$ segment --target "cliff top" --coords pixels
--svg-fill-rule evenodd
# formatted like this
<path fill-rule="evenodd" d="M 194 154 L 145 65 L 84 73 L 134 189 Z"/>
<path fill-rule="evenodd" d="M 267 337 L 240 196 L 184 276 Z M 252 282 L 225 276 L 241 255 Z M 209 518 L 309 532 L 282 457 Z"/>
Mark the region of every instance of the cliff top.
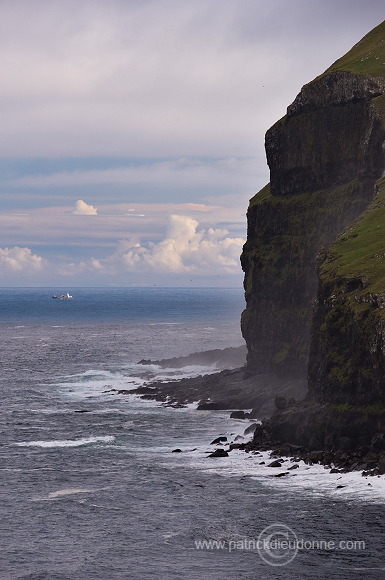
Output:
<path fill-rule="evenodd" d="M 385 20 L 365 36 L 356 44 L 352 47 L 350 51 L 330 66 L 321 76 L 323 76 L 337 70 L 349 71 L 356 74 L 362 74 L 374 76 L 385 76 Z"/>

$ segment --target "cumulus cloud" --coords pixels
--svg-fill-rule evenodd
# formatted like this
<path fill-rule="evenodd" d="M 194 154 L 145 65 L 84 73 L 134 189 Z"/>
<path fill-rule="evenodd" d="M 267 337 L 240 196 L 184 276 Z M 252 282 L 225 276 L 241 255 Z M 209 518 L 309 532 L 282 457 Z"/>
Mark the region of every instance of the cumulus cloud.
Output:
<path fill-rule="evenodd" d="M 119 261 L 127 271 L 149 272 L 192 273 L 219 272 L 234 273 L 240 270 L 239 257 L 245 239 L 229 237 L 229 232 L 225 229 L 199 229 L 199 222 L 190 217 L 178 215 L 171 215 L 165 239 L 157 243 L 150 244 L 146 247 L 140 244 L 124 240 L 120 242 L 113 258 Z"/>
<path fill-rule="evenodd" d="M 69 259 L 62 255 L 53 255 L 55 259 L 48 259 L 33 253 L 30 248 L 17 246 L 0 248 L 0 272 L 5 279 L 13 283 L 23 279 L 25 274 L 33 283 L 74 278 L 90 281 L 101 281 L 117 277 L 121 280 L 129 280 L 131 275 L 143 276 L 146 281 L 163 279 L 168 281 L 170 276 L 175 275 L 188 279 L 192 276 L 197 277 L 207 276 L 214 281 L 217 276 L 228 275 L 241 275 L 239 258 L 245 239 L 230 234 L 227 229 L 220 227 L 206 227 L 191 216 L 172 214 L 168 219 L 164 236 L 156 235 L 154 239 L 160 241 L 150 241 L 147 236 L 141 242 L 141 236 L 120 240 L 115 246 L 115 250 L 107 252 L 107 246 L 91 258 L 84 256 L 80 259 Z"/>
<path fill-rule="evenodd" d="M 97 210 L 98 209 L 93 206 L 88 204 L 82 200 L 77 200 L 75 204 L 75 208 L 72 213 L 75 215 L 97 215 Z"/>
<path fill-rule="evenodd" d="M 12 248 L 0 248 L 0 270 L 11 272 L 36 272 L 42 270 L 44 265 L 44 261 L 42 257 L 32 253 L 31 249 L 26 247 L 20 247 L 16 246 Z"/>
<path fill-rule="evenodd" d="M 72 278 L 84 275 L 89 278 L 89 275 L 94 273 L 97 271 L 103 271 L 104 269 L 102 265 L 98 259 L 92 257 L 89 259 L 77 261 L 61 261 L 56 264 L 54 269 L 55 273 L 64 278 Z M 107 273 L 106 271 L 101 273 Z"/>

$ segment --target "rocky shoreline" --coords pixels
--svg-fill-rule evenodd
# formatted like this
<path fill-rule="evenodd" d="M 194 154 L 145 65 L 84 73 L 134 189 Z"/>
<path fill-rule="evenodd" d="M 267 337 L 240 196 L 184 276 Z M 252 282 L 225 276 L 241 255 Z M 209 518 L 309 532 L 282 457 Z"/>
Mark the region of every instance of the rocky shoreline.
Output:
<path fill-rule="evenodd" d="M 279 442 L 272 439 L 268 429 L 266 425 L 260 424 L 255 427 L 254 435 L 252 440 L 244 446 L 245 451 L 250 452 L 269 451 L 276 464 L 270 466 L 277 467 L 281 467 L 283 462 L 290 457 L 292 462 L 297 463 L 301 460 L 308 465 L 319 464 L 324 466 L 330 470 L 330 473 L 348 473 L 354 471 L 361 471 L 363 476 L 373 476 L 385 474 L 385 453 L 381 451 L 385 441 L 373 438 L 372 445 L 367 449 L 359 449 L 352 451 L 346 451 L 337 449 L 325 450 L 311 450 L 301 446 L 288 443 Z"/>
<path fill-rule="evenodd" d="M 359 449 L 355 452 L 346 452 L 337 450 L 325 451 L 313 451 L 297 445 L 283 444 L 270 438 L 269 433 L 265 426 L 260 423 L 255 423 L 248 426 L 245 430 L 244 435 L 254 433 L 250 441 L 241 443 L 227 440 L 227 437 L 219 436 L 210 443 L 216 445 L 215 450 L 206 456 L 210 458 L 228 457 L 233 450 L 237 450 L 260 456 L 263 460 L 258 464 L 277 469 L 277 473 L 270 474 L 274 477 L 283 477 L 288 476 L 295 470 L 299 469 L 302 461 L 306 466 L 321 465 L 331 474 L 345 474 L 353 472 L 360 472 L 363 477 L 385 475 L 385 453 L 376 452 L 375 446 L 364 455 Z"/>
<path fill-rule="evenodd" d="M 198 410 L 226 410 L 240 412 L 238 418 L 255 418 L 260 420 L 266 417 L 270 417 L 275 408 L 275 400 L 277 396 L 283 396 L 290 400 L 302 399 L 306 392 L 306 382 L 298 379 L 286 379 L 270 374 L 249 375 L 245 365 L 246 347 L 239 347 L 193 354 L 186 357 L 182 357 L 157 361 L 143 360 L 139 364 L 154 364 L 164 367 L 179 368 L 193 364 L 211 364 L 220 370 L 210 374 L 164 382 L 150 382 L 134 390 L 119 390 L 118 394 L 135 394 L 144 399 L 157 401 L 171 407 L 181 407 L 195 403 Z M 234 369 L 230 366 L 238 364 Z"/>
<path fill-rule="evenodd" d="M 363 476 L 379 476 L 385 474 L 385 440 L 374 437 L 369 446 L 352 450 L 329 449 L 321 450 L 277 440 L 272 433 L 270 422 L 272 416 L 278 416 L 283 407 L 288 410 L 297 408 L 297 400 L 303 399 L 307 392 L 306 381 L 292 378 L 286 379 L 269 374 L 251 375 L 247 373 L 247 366 L 243 365 L 235 368 L 225 368 L 209 374 L 163 382 L 150 382 L 133 390 L 120 389 L 114 393 L 125 395 L 136 395 L 145 400 L 156 401 L 167 407 L 181 408 L 191 404 L 197 404 L 197 410 L 217 410 L 228 411 L 231 418 L 245 421 L 245 434 L 253 438 L 247 442 L 237 440 L 229 441 L 221 435 L 211 443 L 217 446 L 208 456 L 214 458 L 227 457 L 231 451 L 238 450 L 253 454 L 269 453 L 270 462 L 266 462 L 266 466 L 285 469 L 274 477 L 284 477 L 297 468 L 298 462 L 302 461 L 308 465 L 320 464 L 329 469 L 330 473 L 342 474 L 360 470 Z M 243 362 L 245 355 L 245 348 L 239 347 L 191 354 L 186 357 L 178 357 L 156 361 L 146 360 L 138 361 L 144 365 L 155 365 L 165 368 L 180 368 L 195 364 L 212 364 L 219 369 L 224 366 Z M 254 419 L 255 423 L 249 423 Z"/>

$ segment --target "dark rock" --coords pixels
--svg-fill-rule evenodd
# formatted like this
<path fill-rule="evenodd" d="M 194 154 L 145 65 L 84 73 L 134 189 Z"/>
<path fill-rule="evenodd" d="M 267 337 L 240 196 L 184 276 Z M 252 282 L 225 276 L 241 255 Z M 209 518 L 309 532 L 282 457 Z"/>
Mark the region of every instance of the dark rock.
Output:
<path fill-rule="evenodd" d="M 78 413 L 86 413 L 90 412 L 90 410 L 82 409 L 80 410 L 76 410 L 73 412 Z"/>
<path fill-rule="evenodd" d="M 259 426 L 259 425 L 254 423 L 247 427 L 244 432 L 244 435 L 248 435 L 249 434 L 254 433 Z"/>
<path fill-rule="evenodd" d="M 340 470 L 336 468 L 332 468 L 330 471 L 331 474 L 341 473 L 341 471 Z"/>
<path fill-rule="evenodd" d="M 378 468 L 381 474 L 385 474 L 385 454 L 382 454 L 379 459 L 378 464 Z"/>
<path fill-rule="evenodd" d="M 222 444 L 222 442 L 227 442 L 227 437 L 225 436 L 219 436 L 211 442 L 211 445 L 218 444 Z"/>
<path fill-rule="evenodd" d="M 371 451 L 372 452 L 367 453 L 365 457 L 366 460 L 368 461 L 372 461 L 377 462 L 379 458 L 378 454 Z"/>
<path fill-rule="evenodd" d="M 367 470 L 367 463 L 362 463 L 357 466 L 357 471 L 363 471 Z"/>
<path fill-rule="evenodd" d="M 278 474 L 274 474 L 273 477 L 283 477 L 289 475 L 289 473 L 287 472 L 282 472 Z"/>
<path fill-rule="evenodd" d="M 380 471 L 377 467 L 369 470 L 367 470 L 362 472 L 362 476 L 375 476 L 380 475 Z"/>
<path fill-rule="evenodd" d="M 336 486 L 336 489 L 340 489 L 346 487 L 345 485 L 340 485 Z"/>
<path fill-rule="evenodd" d="M 339 448 L 342 450 L 349 450 L 354 448 L 354 440 L 350 437 L 340 437 L 339 440 Z"/>
<path fill-rule="evenodd" d="M 210 402 L 204 401 L 206 402 L 200 402 L 197 407 L 198 410 L 222 410 L 223 408 L 223 403 L 219 401 L 217 402 Z"/>
<path fill-rule="evenodd" d="M 253 440 L 255 443 L 259 443 L 263 440 L 264 436 L 264 430 L 262 425 L 260 424 L 256 424 L 256 426 L 254 430 Z"/>
<path fill-rule="evenodd" d="M 276 460 L 274 461 L 267 466 L 270 467 L 277 468 L 282 466 L 282 460 Z"/>
<path fill-rule="evenodd" d="M 182 451 L 182 450 L 178 448 L 173 450 L 172 449 L 172 453 L 181 453 Z"/>
<path fill-rule="evenodd" d="M 283 396 L 277 395 L 274 402 L 277 409 L 282 409 L 286 408 L 287 404 L 287 401 L 285 397 Z"/>
<path fill-rule="evenodd" d="M 294 464 L 294 465 L 287 469 L 290 470 L 294 470 L 299 468 L 299 465 L 298 464 Z"/>
<path fill-rule="evenodd" d="M 230 414 L 230 418 L 237 419 L 245 419 L 245 412 L 243 411 L 234 411 Z"/>
<path fill-rule="evenodd" d="M 246 445 L 245 443 L 231 443 L 229 447 L 231 451 L 232 450 L 235 449 L 244 450 Z"/>
<path fill-rule="evenodd" d="M 228 452 L 222 449 L 218 449 L 211 453 L 206 457 L 212 458 L 223 457 L 228 457 Z"/>
<path fill-rule="evenodd" d="M 273 452 L 274 455 L 281 456 L 290 456 L 292 452 L 291 450 L 291 446 L 288 444 L 284 445 L 283 445 L 274 451 Z"/>
<path fill-rule="evenodd" d="M 370 448 L 376 452 L 380 452 L 385 451 L 385 443 L 384 434 L 382 433 L 378 433 L 373 436 L 373 437 L 370 444 Z"/>

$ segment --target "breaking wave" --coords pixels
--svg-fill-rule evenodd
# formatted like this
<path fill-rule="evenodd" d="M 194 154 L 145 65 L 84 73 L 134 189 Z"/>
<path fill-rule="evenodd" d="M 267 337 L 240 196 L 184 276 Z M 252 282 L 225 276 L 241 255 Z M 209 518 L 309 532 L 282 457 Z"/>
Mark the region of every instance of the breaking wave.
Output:
<path fill-rule="evenodd" d="M 115 436 L 93 436 L 91 437 L 83 438 L 75 440 L 69 440 L 35 441 L 15 443 L 14 445 L 20 446 L 24 446 L 28 447 L 33 446 L 46 448 L 65 447 L 75 447 L 97 443 L 111 443 L 115 441 Z"/>

